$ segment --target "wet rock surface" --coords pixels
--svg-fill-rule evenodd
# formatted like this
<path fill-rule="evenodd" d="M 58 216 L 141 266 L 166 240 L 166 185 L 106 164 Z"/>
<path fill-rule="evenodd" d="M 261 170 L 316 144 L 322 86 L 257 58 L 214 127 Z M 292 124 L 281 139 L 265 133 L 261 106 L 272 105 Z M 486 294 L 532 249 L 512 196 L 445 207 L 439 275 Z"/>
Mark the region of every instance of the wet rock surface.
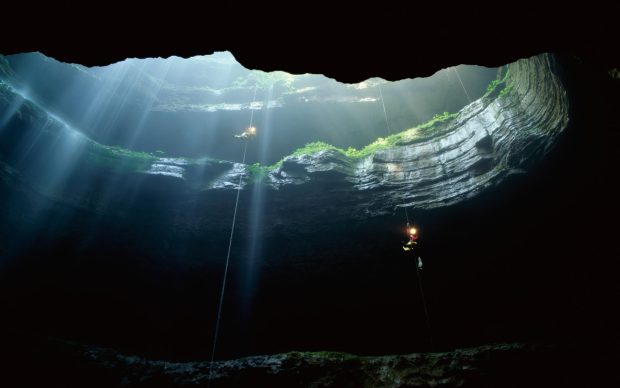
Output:
<path fill-rule="evenodd" d="M 144 174 L 151 175 L 164 175 L 184 181 L 179 185 L 188 187 L 188 200 L 197 201 L 212 190 L 217 197 L 240 187 L 248 191 L 254 185 L 265 185 L 266 202 L 278 203 L 277 217 L 285 221 L 291 214 L 291 209 L 307 211 L 308 197 L 290 193 L 300 190 L 313 193 L 322 204 L 323 209 L 333 217 L 362 218 L 391 214 L 404 206 L 414 210 L 443 207 L 474 197 L 487 188 L 496 186 L 511 175 L 525 173 L 545 156 L 568 123 L 568 102 L 565 91 L 556 74 L 553 56 L 541 55 L 509 65 L 510 85 L 505 85 L 506 93 L 496 93 L 473 102 L 430 137 L 403 139 L 393 146 L 378 151 L 360 159 L 351 159 L 335 149 L 285 158 L 281 166 L 259 181 L 247 166 L 225 162 L 197 161 L 190 163 L 182 159 L 162 158 L 155 160 Z"/>
<path fill-rule="evenodd" d="M 423 233 L 424 279 L 435 336 L 442 350 L 493 342 L 512 342 L 524 339 L 568 341 L 577 336 L 602 344 L 617 343 L 617 319 L 614 308 L 618 292 L 613 258 L 618 256 L 614 228 L 582 227 L 576 244 L 566 226 L 600 225 L 617 214 L 615 191 L 606 189 L 617 170 L 613 160 L 617 118 L 610 107 L 617 106 L 617 88 L 597 95 L 596 73 L 580 72 L 580 88 L 571 92 L 571 116 L 565 133 L 567 103 L 548 55 L 520 62 L 512 90 L 471 104 L 449 123 L 455 131 L 438 133 L 439 142 L 402 143 L 362 160 L 352 160 L 332 151 L 285 160 L 281 169 L 265 176 L 261 185 L 256 183 L 250 166 L 228 162 L 179 160 L 127 155 L 114 150 L 100 150 L 78 136 L 64 148 L 49 147 L 65 127 L 26 102 L 8 106 L 8 110 L 22 107 L 10 134 L 5 127 L 0 148 L 6 158 L 0 169 L 0 227 L 1 245 L 0 298 L 4 311 L 1 326 L 99 344 L 113 349 L 113 385 L 118 383 L 119 354 L 140 354 L 135 363 L 160 370 L 142 359 L 166 360 L 181 372 L 180 360 L 208 360 L 236 192 L 240 181 L 242 190 L 231 257 L 230 280 L 217 359 L 235 359 L 251 354 L 279 354 L 293 349 L 314 350 L 330 349 L 362 354 L 390 354 L 429 350 L 413 264 L 400 248 L 406 216 L 399 206 L 406 202 Z M 39 344 L 16 346 L 27 364 L 34 353 L 43 355 L 35 370 L 51 363 L 61 372 L 66 359 L 38 351 Z M 583 356 L 599 352 L 588 350 L 550 358 L 562 364 L 551 370 L 581 370 L 593 377 L 595 367 L 578 369 Z M 57 168 L 61 176 L 49 176 L 18 163 L 24 155 Z M 92 383 L 90 366 L 82 364 L 72 370 Z M 501 385 L 520 372 L 499 368 L 504 377 Z M 78 171 L 67 171 L 62 165 L 81 159 Z M 18 139 L 35 146 L 25 155 Z M 41 189 L 55 179 L 63 183 L 46 191 Z M 2 359 L 12 359 L 10 348 L 3 347 Z M 607 255 L 600 247 L 616 249 Z"/>
<path fill-rule="evenodd" d="M 71 342 L 48 339 L 37 343 L 37 353 L 23 356 L 18 349 L 14 354 L 16 358 L 4 364 L 13 367 L 4 372 L 0 379 L 12 386 L 28 386 L 32 384 L 71 387 L 85 386 L 98 387 L 252 387 L 260 386 L 283 387 L 468 387 L 577 386 L 581 383 L 591 387 L 599 384 L 612 385 L 620 380 L 609 369 L 618 355 L 613 349 L 597 349 L 572 345 L 536 345 L 520 343 L 493 344 L 442 352 L 362 357 L 347 353 L 329 352 L 291 352 L 280 354 L 255 356 L 215 362 L 211 373 L 209 361 L 169 362 L 122 354 L 110 349 L 86 346 Z"/>
<path fill-rule="evenodd" d="M 266 187 L 268 199 L 281 203 L 287 202 L 290 207 L 302 207 L 306 197 L 289 195 L 289 186 L 301 186 L 295 189 L 313 191 L 314 187 L 327 188 L 320 194 L 323 203 L 328 207 L 348 198 L 354 198 L 349 207 L 335 206 L 328 211 L 334 216 L 350 217 L 351 213 L 360 218 L 390 214 L 404 205 L 414 210 L 447 206 L 475 196 L 486 188 L 498 185 L 509 175 L 525 173 L 551 149 L 556 138 L 568 125 L 568 102 L 565 90 L 555 73 L 553 57 L 548 54 L 509 64 L 510 85 L 505 85 L 507 91 L 479 99 L 466 107 L 436 135 L 424 140 L 414 138 L 401 140 L 397 145 L 381 150 L 360 159 L 351 159 L 335 150 L 328 150 L 309 155 L 291 156 L 283 161 L 282 166 L 271 172 L 262 182 Z M 217 178 L 212 187 L 216 189 L 237 189 L 240 177 L 244 188 L 253 182 L 250 171 L 237 166 Z M 280 210 L 280 217 L 286 218 L 290 212 L 284 205 Z"/>

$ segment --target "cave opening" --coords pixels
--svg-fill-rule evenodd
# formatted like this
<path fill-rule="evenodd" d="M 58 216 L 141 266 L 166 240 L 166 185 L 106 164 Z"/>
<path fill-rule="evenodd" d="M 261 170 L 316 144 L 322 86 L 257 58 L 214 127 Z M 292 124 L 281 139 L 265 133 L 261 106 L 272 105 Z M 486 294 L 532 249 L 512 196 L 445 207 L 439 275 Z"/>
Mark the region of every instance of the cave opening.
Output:
<path fill-rule="evenodd" d="M 591 257 L 589 247 L 565 244 L 563 227 L 573 222 L 571 213 L 584 199 L 595 209 L 581 217 L 592 223 L 602 211 L 594 193 L 573 181 L 590 179 L 597 188 L 605 182 L 588 174 L 605 156 L 599 153 L 606 129 L 605 99 L 587 100 L 593 89 L 588 73 L 568 58 L 545 53 L 496 68 L 457 67 L 472 103 L 450 69 L 437 72 L 435 81 L 417 79 L 386 83 L 378 78 L 350 86 L 320 76 L 249 72 L 231 64 L 228 54 L 193 59 L 133 60 L 97 69 L 63 64 L 34 53 L 2 60 L 0 94 L 1 229 L 1 287 L 8 331 L 72 340 L 151 358 L 182 361 L 208 358 L 235 192 L 240 189 L 238 232 L 232 248 L 231 277 L 222 320 L 221 359 L 276 352 L 329 350 L 372 355 L 430 350 L 415 279 L 415 264 L 402 258 L 403 208 L 411 210 L 425 246 L 424 267 L 430 316 L 440 351 L 492 342 L 565 341 L 581 326 L 591 329 L 613 326 L 585 318 L 610 300 L 597 294 L 598 283 L 584 293 L 574 285 L 600 275 L 599 270 L 580 267 L 581 257 Z M 249 114 L 254 111 L 259 137 L 250 144 L 249 165 L 240 166 L 240 143 L 231 136 L 247 126 Z M 190 69 L 206 63 L 228 76 L 196 85 L 201 74 Z M 401 131 L 429 123 L 433 136 L 419 137 Z M 586 230 L 586 238 L 604 246 L 603 237 Z M 592 139 L 582 129 L 590 125 L 600 137 Z M 596 81 L 605 86 L 608 79 L 597 72 Z M 57 84 L 50 75 L 75 81 Z M 595 294 L 601 298 L 589 306 L 586 299 Z M 303 149 L 303 145 L 318 140 L 326 142 Z M 388 114 L 382 114 L 381 92 Z M 174 65 L 187 71 L 169 71 Z M 384 140 L 399 134 L 393 143 Z"/>
<path fill-rule="evenodd" d="M 353 344 L 362 333 L 354 330 L 335 342 L 327 332 L 345 330 L 344 323 L 322 326 L 302 342 L 295 335 L 310 322 L 317 324 L 317 300 L 328 298 L 332 307 L 350 304 L 350 317 L 359 317 L 390 299 L 403 308 L 412 301 L 397 298 L 411 283 L 391 271 L 409 264 L 396 260 L 380 269 L 382 283 L 390 277 L 400 279 L 377 300 L 353 282 L 357 298 L 340 286 L 344 269 L 361 272 L 366 279 L 384 257 L 393 257 L 401 229 L 403 207 L 411 207 L 414 220 L 433 208 L 458 203 L 529 163 L 566 123 L 563 94 L 552 72 L 552 57 L 542 56 L 497 69 L 468 66 L 441 70 L 430 78 L 389 82 L 374 78 L 357 84 L 342 84 L 319 75 L 292 75 L 282 72 L 268 73 L 246 70 L 227 52 L 206 57 L 128 60 L 99 69 L 61 63 L 37 53 L 8 56 L 3 61 L 4 130 L 1 154 L 8 180 L 25 181 L 32 189 L 30 196 L 9 195 L 9 209 L 40 209 L 17 223 L 8 256 L 32 287 L 54 288 L 50 295 L 62 295 L 61 313 L 39 328 L 134 351 L 170 357 L 204 357 L 211 330 L 214 313 L 195 308 L 197 303 L 216 304 L 226 243 L 235 191 L 242 192 L 237 238 L 232 245 L 231 290 L 222 324 L 223 358 L 257 351 L 331 347 L 370 354 L 378 349 L 403 351 L 409 347 L 425 349 L 429 344 L 423 331 L 403 342 L 372 340 L 360 347 Z M 241 144 L 232 135 L 248 124 L 259 127 L 258 139 L 245 142 L 249 160 L 262 162 L 239 167 L 232 162 L 240 158 Z M 548 100 L 549 112 L 524 111 L 520 101 L 525 96 Z M 98 303 L 84 308 L 88 323 L 76 327 L 70 310 L 89 299 Z M 281 329 L 271 345 L 267 339 L 274 329 L 264 325 L 285 319 L 278 310 L 284 310 L 293 330 Z M 372 252 L 343 251 L 327 235 L 343 238 Z M 328 284 L 324 295 L 314 298 L 299 286 L 316 282 Z M 422 322 L 417 310 L 406 311 L 401 323 L 418 327 Z M 365 237 L 371 226 L 383 225 L 378 247 Z M 299 285 L 287 284 L 286 272 L 305 277 Z M 158 298 L 158 303 L 144 301 L 137 285 Z M 341 224 L 354 222 L 356 232 L 340 232 Z M 314 307 L 296 308 L 292 295 Z M 159 333 L 159 340 L 145 347 L 147 336 Z M 147 323 L 153 329 L 137 336 L 136 330 Z M 183 333 L 163 333 L 184 324 Z M 58 209 L 49 206 L 50 199 L 65 204 Z M 530 121 L 542 122 L 532 134 Z M 119 316 L 129 317 L 127 323 L 114 323 Z M 176 276 L 166 280 L 165 267 Z M 274 260 L 281 269 L 269 271 Z M 546 80 L 546 89 L 534 84 Z M 44 271 L 52 272 L 50 285 Z M 85 297 L 72 295 L 79 290 Z"/>
<path fill-rule="evenodd" d="M 162 157 L 211 158 L 236 161 L 240 158 L 238 148 L 231 136 L 246 127 L 246 111 L 253 110 L 256 114 L 255 122 L 262 132 L 258 141 L 248 147 L 248 162 L 271 165 L 308 143 L 319 141 L 345 150 L 349 148 L 361 149 L 381 138 L 385 138 L 430 121 L 434 116 L 457 112 L 464 106 L 486 93 L 498 75 L 498 69 L 463 65 L 438 71 L 431 77 L 390 81 L 374 78 L 355 84 L 344 84 L 321 75 L 309 74 L 294 75 L 279 71 L 269 73 L 243 68 L 228 51 L 205 56 L 138 59 L 129 59 L 103 67 L 84 67 L 78 64 L 65 64 L 38 53 L 15 54 L 5 57 L 4 81 L 75 129 L 101 144 Z M 389 119 L 389 126 L 384 121 L 384 112 Z"/>

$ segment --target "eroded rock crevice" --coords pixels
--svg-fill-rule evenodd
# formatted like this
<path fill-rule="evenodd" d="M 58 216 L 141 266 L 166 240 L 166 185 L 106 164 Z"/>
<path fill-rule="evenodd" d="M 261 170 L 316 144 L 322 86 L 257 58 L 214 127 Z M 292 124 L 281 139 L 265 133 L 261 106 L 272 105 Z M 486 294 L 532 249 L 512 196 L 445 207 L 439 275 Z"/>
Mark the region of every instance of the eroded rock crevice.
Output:
<path fill-rule="evenodd" d="M 477 195 L 486 188 L 498 185 L 509 175 L 526 172 L 542 159 L 568 124 L 568 99 L 558 75 L 553 55 L 544 54 L 507 65 L 508 74 L 496 88 L 483 97 L 469 104 L 454 116 L 434 128 L 431 137 L 405 136 L 393 145 L 378 150 L 362 158 L 351 158 L 336 150 L 327 150 L 311 154 L 286 157 L 278 168 L 257 179 L 251 166 L 214 160 L 188 161 L 184 159 L 116 156 L 128 160 L 112 169 L 85 170 L 72 175 L 99 181 L 98 187 L 117 186 L 127 178 L 122 175 L 128 171 L 139 176 L 141 182 L 158 181 L 164 176 L 175 182 L 160 190 L 174 190 L 190 201 L 198 201 L 206 195 L 216 198 L 230 197 L 241 181 L 242 189 L 246 190 L 255 185 L 265 185 L 268 203 L 282 203 L 277 216 L 284 219 L 290 216 L 290 209 L 304 209 L 304 203 L 310 203 L 304 195 L 290 195 L 291 187 L 298 186 L 304 191 L 319 196 L 325 211 L 335 217 L 364 217 L 389 214 L 404 205 L 413 209 L 429 209 L 451 205 Z M 31 136 L 33 146 L 24 152 L 40 149 L 55 164 L 59 164 L 57 152 L 73 152 L 49 148 L 49 140 L 40 141 L 38 132 L 57 133 L 55 138 L 71 140 L 80 154 L 72 156 L 77 160 L 84 154 L 91 160 L 110 156 L 101 152 L 96 143 L 80 135 L 71 134 L 65 124 L 46 114 L 9 86 L 4 85 L 3 93 L 12 98 L 13 103 L 5 108 L 3 117 L 17 122 L 13 127 L 31 127 L 19 136 Z M 124 207 L 122 196 L 112 193 L 105 202 L 97 203 L 98 194 L 68 176 L 69 181 L 55 197 L 78 206 L 95 209 L 99 212 L 114 211 Z M 33 187 L 47 187 L 46 180 L 34 171 L 21 171 Z M 18 150 L 7 148 L 3 153 L 19 157 Z M 209 218 L 217 219 L 215 211 Z M 17 108 L 19 115 L 11 114 Z"/>
<path fill-rule="evenodd" d="M 499 184 L 508 174 L 526 172 L 550 150 L 556 138 L 568 125 L 568 100 L 564 89 L 556 73 L 553 57 L 549 54 L 522 60 L 508 66 L 509 75 L 502 90 L 473 102 L 462 110 L 439 135 L 426 140 L 400 144 L 381 150 L 361 160 L 346 159 L 336 151 L 326 151 L 313 155 L 295 156 L 287 158 L 280 169 L 270 175 L 267 185 L 280 190 L 291 184 L 312 185 L 314 181 L 329 180 L 335 184 L 345 181 L 352 184 L 351 189 L 359 200 L 356 214 L 369 214 L 365 209 L 373 209 L 370 214 L 388 214 L 397 207 L 405 205 L 414 209 L 426 209 L 450 205 L 476 195 L 487 187 Z M 305 179 L 295 180 L 290 176 L 299 176 L 301 172 Z"/>

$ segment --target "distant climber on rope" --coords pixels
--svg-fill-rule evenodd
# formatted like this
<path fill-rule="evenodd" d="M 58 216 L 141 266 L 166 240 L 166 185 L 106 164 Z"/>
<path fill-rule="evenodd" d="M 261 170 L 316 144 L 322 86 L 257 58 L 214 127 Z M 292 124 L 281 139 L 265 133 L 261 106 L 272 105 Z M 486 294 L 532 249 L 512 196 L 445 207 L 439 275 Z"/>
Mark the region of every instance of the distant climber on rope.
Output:
<path fill-rule="evenodd" d="M 234 135 L 235 138 L 244 139 L 250 139 L 256 136 L 256 127 L 252 126 L 249 126 L 244 132 L 240 134 Z"/>
<path fill-rule="evenodd" d="M 407 232 L 409 237 L 408 241 L 404 243 L 403 248 L 403 250 L 407 252 L 415 250 L 414 249 L 418 243 L 418 238 L 419 238 L 416 227 L 411 227 L 408 223 L 407 228 Z"/>
<path fill-rule="evenodd" d="M 414 253 L 415 248 L 418 246 L 418 241 L 419 237 L 418 232 L 416 228 L 407 224 L 407 232 L 409 237 L 408 241 L 404 243 L 402 248 L 406 252 L 410 252 Z M 420 271 L 423 267 L 423 263 L 421 257 L 417 257 L 417 266 Z"/>

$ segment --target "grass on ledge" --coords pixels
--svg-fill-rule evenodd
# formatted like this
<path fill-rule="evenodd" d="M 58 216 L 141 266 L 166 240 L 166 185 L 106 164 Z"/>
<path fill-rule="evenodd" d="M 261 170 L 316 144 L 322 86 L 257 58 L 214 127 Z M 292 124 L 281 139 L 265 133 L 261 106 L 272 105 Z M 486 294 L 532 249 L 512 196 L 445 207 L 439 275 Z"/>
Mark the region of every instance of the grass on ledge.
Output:
<path fill-rule="evenodd" d="M 250 173 L 255 180 L 262 180 L 269 172 L 281 167 L 284 160 L 291 156 L 295 156 L 312 155 L 322 151 L 332 150 L 338 152 L 351 159 L 355 160 L 364 158 L 373 154 L 380 150 L 389 148 L 398 144 L 406 144 L 428 138 L 438 133 L 442 130 L 446 128 L 446 124 L 456 117 L 456 113 L 445 112 L 441 114 L 437 114 L 430 120 L 422 124 L 412 128 L 407 129 L 399 133 L 388 136 L 384 138 L 380 138 L 360 149 L 351 147 L 344 149 L 335 146 L 321 141 L 317 141 L 309 143 L 283 158 L 274 164 L 266 166 L 256 163 L 248 166 Z"/>
<path fill-rule="evenodd" d="M 513 88 L 515 83 L 514 78 L 511 77 L 509 68 L 507 66 L 504 76 L 499 75 L 495 80 L 491 81 L 488 85 L 485 93 L 482 98 L 485 99 L 498 95 L 502 97 L 511 92 Z"/>
<path fill-rule="evenodd" d="M 430 120 L 423 124 L 383 138 L 381 137 L 361 149 L 350 147 L 346 150 L 320 141 L 309 143 L 303 147 L 296 150 L 290 155 L 294 156 L 307 155 L 327 150 L 334 150 L 339 152 L 352 159 L 359 159 L 371 155 L 380 150 L 388 148 L 398 144 L 407 143 L 426 138 L 435 134 L 441 130 L 444 126 L 438 124 L 443 124 L 456 117 L 455 113 L 444 112 L 443 114 L 437 114 Z M 277 163 L 281 164 L 282 160 Z"/>
<path fill-rule="evenodd" d="M 118 146 L 105 146 L 92 143 L 88 153 L 88 157 L 87 161 L 94 164 L 115 170 L 129 172 L 146 171 L 158 157 L 150 153 L 129 150 Z"/>

